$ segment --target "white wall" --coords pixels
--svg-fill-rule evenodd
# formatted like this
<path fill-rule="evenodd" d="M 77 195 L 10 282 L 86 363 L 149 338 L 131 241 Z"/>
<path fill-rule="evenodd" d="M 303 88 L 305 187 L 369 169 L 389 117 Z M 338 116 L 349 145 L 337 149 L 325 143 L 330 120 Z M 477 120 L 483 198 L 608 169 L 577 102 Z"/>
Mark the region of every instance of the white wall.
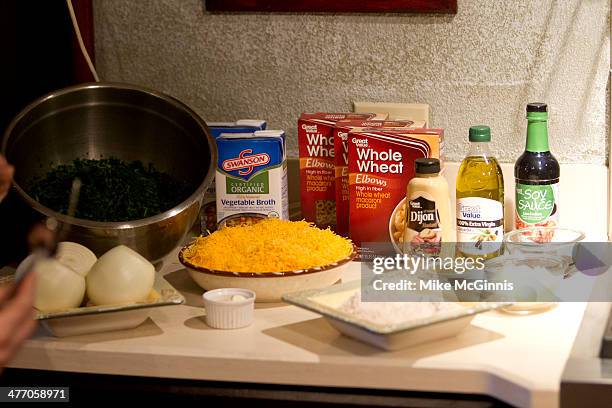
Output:
<path fill-rule="evenodd" d="M 351 100 L 404 101 L 425 102 L 432 106 L 434 124 L 447 129 L 447 157 L 458 161 L 465 153 L 467 127 L 484 122 L 492 126 L 494 133 L 494 151 L 504 161 L 514 161 L 524 146 L 524 104 L 529 101 L 539 100 L 549 102 L 551 110 L 551 148 L 561 161 L 604 164 L 607 156 L 608 108 L 606 93 L 609 64 L 609 0 L 459 0 L 459 13 L 454 15 L 263 14 L 212 14 L 205 12 L 201 0 L 95 0 L 97 67 L 104 80 L 131 82 L 155 88 L 175 96 L 187 103 L 209 121 L 256 117 L 268 119 L 272 127 L 285 129 L 289 132 L 291 154 L 296 154 L 296 119 L 301 111 L 342 111 L 351 109 Z"/>

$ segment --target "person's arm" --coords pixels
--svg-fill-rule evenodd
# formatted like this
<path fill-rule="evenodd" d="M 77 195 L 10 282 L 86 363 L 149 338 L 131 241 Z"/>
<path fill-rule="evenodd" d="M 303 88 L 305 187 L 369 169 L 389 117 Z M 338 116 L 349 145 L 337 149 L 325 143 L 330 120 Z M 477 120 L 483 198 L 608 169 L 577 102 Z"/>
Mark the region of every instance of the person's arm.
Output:
<path fill-rule="evenodd" d="M 35 274 L 28 274 L 16 289 L 11 283 L 0 287 L 0 372 L 15 354 L 21 345 L 33 332 L 36 326 L 33 316 L 33 306 L 35 298 Z M 3 227 L 0 236 L 0 243 L 4 249 L 9 249 L 6 254 L 8 256 L 15 255 L 15 250 L 20 246 L 15 244 L 26 239 L 19 237 L 26 227 L 19 228 L 19 211 L 12 211 L 14 207 L 9 193 L 11 189 L 12 178 L 14 173 L 14 168 L 0 154 L 0 220 Z M 0 265 L 4 254 L 0 252 Z"/>
<path fill-rule="evenodd" d="M 36 322 L 33 315 L 33 306 L 35 295 L 35 274 L 29 274 L 21 283 L 12 297 L 10 296 L 14 289 L 11 285 L 7 285 L 0 287 L 0 371 L 12 358 L 16 353 L 21 345 L 34 331 L 36 327 Z"/>
<path fill-rule="evenodd" d="M 14 167 L 10 165 L 2 155 L 0 155 L 0 202 L 2 202 L 7 195 L 11 186 L 11 184 L 14 172 Z"/>
<path fill-rule="evenodd" d="M 34 225 L 40 221 L 40 216 L 20 199 L 15 190 L 11 187 L 12 183 L 12 179 L 15 172 L 14 167 L 8 163 L 4 157 L 0 153 L 0 267 L 8 263 L 12 263 L 17 262 L 28 254 L 28 233 Z"/>

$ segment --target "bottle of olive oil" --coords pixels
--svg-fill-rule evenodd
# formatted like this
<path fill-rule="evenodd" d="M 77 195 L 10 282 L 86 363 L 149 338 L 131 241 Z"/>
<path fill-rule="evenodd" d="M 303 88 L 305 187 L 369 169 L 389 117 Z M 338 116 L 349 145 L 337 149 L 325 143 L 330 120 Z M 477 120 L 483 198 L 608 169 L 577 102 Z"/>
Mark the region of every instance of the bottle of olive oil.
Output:
<path fill-rule="evenodd" d="M 527 135 L 525 152 L 518 158 L 514 169 L 516 185 L 516 191 L 515 202 L 516 206 L 515 219 L 515 225 L 517 229 L 536 226 L 552 227 L 557 225 L 559 212 L 558 203 L 558 190 L 560 174 L 560 168 L 558 162 L 549 150 L 547 123 L 548 118 L 547 105 L 543 103 L 528 103 L 527 108 Z"/>
<path fill-rule="evenodd" d="M 499 255 L 504 232 L 504 186 L 502 170 L 496 159 L 489 151 L 489 143 L 491 139 L 491 132 L 489 126 L 470 126 L 469 133 L 470 149 L 468 154 L 461 164 L 456 183 L 457 256 L 481 257 L 487 259 Z"/>

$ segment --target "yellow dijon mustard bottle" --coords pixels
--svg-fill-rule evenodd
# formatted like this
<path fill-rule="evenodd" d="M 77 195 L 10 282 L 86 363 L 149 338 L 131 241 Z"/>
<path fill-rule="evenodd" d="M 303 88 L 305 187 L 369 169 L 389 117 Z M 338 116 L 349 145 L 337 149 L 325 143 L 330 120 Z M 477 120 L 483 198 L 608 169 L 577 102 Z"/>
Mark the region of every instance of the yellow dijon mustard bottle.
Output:
<path fill-rule="evenodd" d="M 440 160 L 433 158 L 420 158 L 415 160 L 415 177 L 408 183 L 406 201 L 407 205 L 406 226 L 404 234 L 404 253 L 411 255 L 434 256 L 434 257 L 447 255 L 443 248 L 448 246 L 454 239 L 450 209 L 450 196 L 448 184 L 444 177 L 440 175 Z"/>
<path fill-rule="evenodd" d="M 456 181 L 456 196 L 457 256 L 489 259 L 500 255 L 504 231 L 504 186 L 502 170 L 496 159 L 489 153 L 489 143 L 491 139 L 491 129 L 487 126 L 480 125 L 470 127 L 469 132 L 470 149 L 468 154 L 462 162 L 459 171 Z"/>

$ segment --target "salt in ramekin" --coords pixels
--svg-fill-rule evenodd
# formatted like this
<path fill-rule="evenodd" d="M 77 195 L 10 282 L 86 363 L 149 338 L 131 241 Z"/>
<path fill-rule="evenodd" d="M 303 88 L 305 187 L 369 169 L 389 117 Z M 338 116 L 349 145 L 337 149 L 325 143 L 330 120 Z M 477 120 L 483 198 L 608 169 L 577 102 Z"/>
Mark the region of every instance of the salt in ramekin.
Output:
<path fill-rule="evenodd" d="M 205 292 L 202 296 L 204 301 L 206 312 L 206 323 L 211 327 L 219 329 L 235 329 L 248 326 L 253 323 L 254 315 L 254 304 L 256 296 L 255 292 L 247 289 L 237 288 L 221 288 Z M 241 296 L 245 298 L 240 300 L 231 300 L 235 296 Z"/>

